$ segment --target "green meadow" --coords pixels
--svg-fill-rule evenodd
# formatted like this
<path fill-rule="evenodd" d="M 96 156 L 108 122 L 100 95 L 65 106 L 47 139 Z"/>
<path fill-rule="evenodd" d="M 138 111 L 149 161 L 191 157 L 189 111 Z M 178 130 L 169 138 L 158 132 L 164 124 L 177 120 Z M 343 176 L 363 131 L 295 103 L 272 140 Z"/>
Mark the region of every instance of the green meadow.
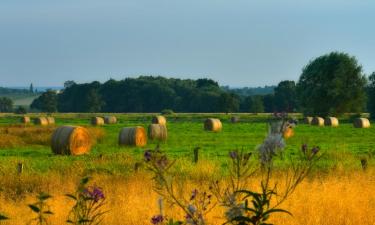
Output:
<path fill-rule="evenodd" d="M 24 172 L 41 174 L 51 172 L 65 173 L 69 171 L 80 170 L 84 172 L 100 172 L 114 174 L 127 174 L 134 170 L 135 163 L 142 160 L 143 152 L 147 149 L 152 149 L 158 146 L 173 158 L 177 159 L 187 165 L 193 164 L 193 149 L 199 147 L 199 160 L 208 161 L 222 167 L 226 166 L 229 151 L 240 150 L 257 153 L 257 146 L 261 144 L 267 133 L 268 129 L 267 122 L 271 115 L 265 114 L 237 114 L 240 118 L 240 122 L 236 123 L 229 122 L 232 115 L 220 114 L 178 114 L 167 116 L 168 140 L 164 142 L 151 141 L 144 147 L 119 147 L 118 142 L 118 135 L 121 127 L 143 126 L 147 129 L 154 114 L 111 114 L 117 116 L 118 124 L 101 126 L 105 136 L 99 140 L 88 155 L 80 156 L 62 156 L 54 155 L 49 145 L 32 145 L 0 148 L 0 171 L 14 173 L 18 163 L 24 163 Z M 375 128 L 362 129 L 354 128 L 349 118 L 342 118 L 339 127 L 318 127 L 299 123 L 294 129 L 295 135 L 286 141 L 287 146 L 284 154 L 284 159 L 277 162 L 281 167 L 288 164 L 295 155 L 299 154 L 302 143 L 306 143 L 310 146 L 319 146 L 323 155 L 317 166 L 320 171 L 327 171 L 331 169 L 337 169 L 354 170 L 361 169 L 361 159 L 366 159 L 369 164 L 374 164 L 375 147 Z M 56 126 L 69 125 L 90 126 L 90 118 L 94 115 L 105 115 L 103 114 L 52 114 L 56 119 Z M 217 133 L 203 130 L 203 120 L 210 117 L 220 118 L 223 125 L 222 131 Z M 0 126 L 8 126 L 18 124 L 20 116 L 9 114 L 2 114 L 0 118 Z M 294 117 L 301 119 L 301 115 L 295 113 Z M 40 116 L 32 113 L 31 118 Z"/>

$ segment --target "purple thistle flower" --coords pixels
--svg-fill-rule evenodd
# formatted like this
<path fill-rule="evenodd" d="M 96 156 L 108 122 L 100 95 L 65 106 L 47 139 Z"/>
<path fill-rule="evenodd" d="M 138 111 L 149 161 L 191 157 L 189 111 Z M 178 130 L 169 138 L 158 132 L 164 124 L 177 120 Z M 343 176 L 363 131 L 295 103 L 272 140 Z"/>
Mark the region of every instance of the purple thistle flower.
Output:
<path fill-rule="evenodd" d="M 104 194 L 100 188 L 95 186 L 91 187 L 89 187 L 84 189 L 82 194 L 89 198 L 93 200 L 95 203 L 99 201 L 100 200 L 105 198 Z"/>
<path fill-rule="evenodd" d="M 151 161 L 152 155 L 151 151 L 150 150 L 146 150 L 144 154 L 144 158 L 146 162 L 147 160 L 147 162 Z"/>
<path fill-rule="evenodd" d="M 160 224 L 164 221 L 164 217 L 161 215 L 156 215 L 151 218 L 151 223 L 155 225 Z"/>
<path fill-rule="evenodd" d="M 317 154 L 319 152 L 320 148 L 318 146 L 314 146 L 316 147 L 313 147 L 311 151 L 313 155 Z"/>
<path fill-rule="evenodd" d="M 197 189 L 194 189 L 192 192 L 192 194 L 190 200 L 194 200 L 196 197 L 198 193 Z"/>
<path fill-rule="evenodd" d="M 238 156 L 237 152 L 235 151 L 231 151 L 229 154 L 229 155 L 232 159 L 236 159 Z"/>

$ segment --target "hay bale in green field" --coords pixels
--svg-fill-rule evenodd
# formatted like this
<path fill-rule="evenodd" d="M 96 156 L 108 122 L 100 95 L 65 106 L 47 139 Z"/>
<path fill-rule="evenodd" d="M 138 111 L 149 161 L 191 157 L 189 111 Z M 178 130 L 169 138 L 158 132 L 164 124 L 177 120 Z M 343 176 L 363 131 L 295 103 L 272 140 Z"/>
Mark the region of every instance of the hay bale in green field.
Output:
<path fill-rule="evenodd" d="M 325 117 L 324 124 L 325 126 L 338 127 L 339 125 L 339 120 L 335 117 L 327 117 L 326 119 Z"/>
<path fill-rule="evenodd" d="M 311 122 L 311 125 L 318 126 L 324 126 L 324 119 L 320 117 L 314 117 Z"/>
<path fill-rule="evenodd" d="M 222 130 L 222 124 L 220 120 L 215 118 L 209 118 L 205 120 L 204 125 L 204 129 L 208 131 L 219 132 Z"/>
<path fill-rule="evenodd" d="M 366 118 L 358 118 L 354 120 L 353 124 L 355 128 L 369 128 L 370 126 L 370 121 Z"/>
<path fill-rule="evenodd" d="M 165 125 L 157 124 L 150 124 L 148 128 L 148 137 L 152 140 L 156 140 L 165 141 L 167 138 L 167 127 Z"/>

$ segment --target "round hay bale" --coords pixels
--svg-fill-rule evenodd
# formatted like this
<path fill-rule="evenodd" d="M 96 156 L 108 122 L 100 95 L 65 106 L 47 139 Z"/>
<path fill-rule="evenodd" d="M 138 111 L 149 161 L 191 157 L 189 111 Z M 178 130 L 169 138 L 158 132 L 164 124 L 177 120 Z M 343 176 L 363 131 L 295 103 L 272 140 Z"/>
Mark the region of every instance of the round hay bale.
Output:
<path fill-rule="evenodd" d="M 138 127 L 128 127 L 122 128 L 119 134 L 119 145 L 126 145 L 142 147 L 146 145 L 147 143 L 147 136 L 146 132 L 144 128 L 140 126 L 136 126 Z"/>
<path fill-rule="evenodd" d="M 156 140 L 165 141 L 167 138 L 167 127 L 165 125 L 155 124 L 150 124 L 148 128 L 148 137 L 152 140 Z"/>
<path fill-rule="evenodd" d="M 209 118 L 205 120 L 204 125 L 204 129 L 208 131 L 220 132 L 222 129 L 222 124 L 220 120 L 215 118 Z"/>
<path fill-rule="evenodd" d="M 104 125 L 104 122 L 105 124 L 104 118 L 100 117 L 92 117 L 91 122 L 91 124 L 95 126 L 99 126 Z"/>
<path fill-rule="evenodd" d="M 354 120 L 353 124 L 355 128 L 369 128 L 370 126 L 370 121 L 366 118 L 358 118 Z"/>
<path fill-rule="evenodd" d="M 61 126 L 55 130 L 52 136 L 51 141 L 51 146 L 53 153 L 57 154 L 66 155 L 80 155 L 88 153 L 91 149 L 93 143 L 89 131 L 85 128 L 77 126 Z"/>
<path fill-rule="evenodd" d="M 320 126 L 324 126 L 324 119 L 320 117 L 314 117 L 311 122 L 311 125 Z"/>
<path fill-rule="evenodd" d="M 114 116 L 105 116 L 104 119 L 105 124 L 116 124 L 117 122 L 117 118 Z"/>
<path fill-rule="evenodd" d="M 45 118 L 47 119 L 49 125 L 55 124 L 55 120 L 54 117 L 49 117 Z"/>
<path fill-rule="evenodd" d="M 154 124 L 165 125 L 166 127 L 166 118 L 163 116 L 154 116 L 152 119 L 152 124 Z"/>
<path fill-rule="evenodd" d="M 324 120 L 324 124 L 325 126 L 338 127 L 339 125 L 339 120 L 335 117 L 329 117 Z"/>
<path fill-rule="evenodd" d="M 241 119 L 237 116 L 232 116 L 231 119 L 231 123 L 238 123 L 240 120 Z"/>
<path fill-rule="evenodd" d="M 305 117 L 304 120 L 304 124 L 311 124 L 313 119 L 313 117 Z"/>
<path fill-rule="evenodd" d="M 21 118 L 21 123 L 26 124 L 27 124 L 31 122 L 30 117 L 25 116 Z"/>
<path fill-rule="evenodd" d="M 36 125 L 47 126 L 49 124 L 47 118 L 45 117 L 39 117 L 34 119 L 34 124 Z"/>
<path fill-rule="evenodd" d="M 293 128 L 288 126 L 284 131 L 283 133 L 283 137 L 286 139 L 288 139 L 294 136 L 294 132 Z"/>

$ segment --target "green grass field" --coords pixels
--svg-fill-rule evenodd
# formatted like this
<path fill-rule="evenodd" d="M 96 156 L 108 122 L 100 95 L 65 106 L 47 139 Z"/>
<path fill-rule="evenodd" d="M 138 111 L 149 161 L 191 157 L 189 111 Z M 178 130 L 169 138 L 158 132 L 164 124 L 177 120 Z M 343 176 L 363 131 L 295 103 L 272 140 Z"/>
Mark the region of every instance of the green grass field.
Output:
<path fill-rule="evenodd" d="M 134 162 L 141 159 L 145 149 L 154 148 L 158 145 L 172 157 L 182 159 L 187 163 L 192 161 L 194 147 L 200 147 L 200 159 L 207 160 L 225 167 L 229 151 L 236 149 L 256 152 L 257 145 L 261 144 L 268 131 L 267 122 L 269 115 L 263 115 L 241 114 L 241 122 L 234 124 L 230 123 L 230 115 L 220 114 L 179 114 L 171 116 L 167 116 L 168 138 L 166 142 L 159 143 L 155 141 L 149 141 L 147 146 L 142 148 L 132 147 L 118 147 L 118 133 L 122 127 L 139 125 L 147 128 L 154 114 L 115 114 L 118 119 L 118 124 L 101 126 L 105 133 L 104 139 L 95 145 L 89 155 L 76 157 L 68 156 L 54 156 L 49 146 L 33 145 L 21 147 L 0 149 L 0 171 L 14 171 L 17 163 L 22 161 L 25 165 L 25 171 L 32 173 L 44 173 L 54 171 L 61 173 L 78 168 L 90 171 L 102 171 L 110 173 L 127 173 L 133 169 Z M 299 153 L 301 144 L 306 143 L 319 146 L 324 154 L 317 167 L 324 171 L 335 168 L 351 169 L 361 169 L 360 158 L 367 158 L 370 164 L 374 163 L 373 156 L 375 152 L 375 128 L 363 129 L 354 128 L 345 118 L 338 128 L 326 127 L 316 127 L 300 123 L 295 129 L 295 136 L 288 140 L 285 152 L 285 162 L 279 162 L 280 165 L 287 164 L 289 157 Z M 90 126 L 90 119 L 93 114 L 54 114 L 57 125 L 79 125 Z M 203 120 L 208 117 L 216 117 L 221 118 L 223 125 L 223 130 L 219 133 L 208 132 L 203 130 Z M 0 118 L 0 127 L 18 123 L 19 117 L 11 114 L 3 114 Z"/>

